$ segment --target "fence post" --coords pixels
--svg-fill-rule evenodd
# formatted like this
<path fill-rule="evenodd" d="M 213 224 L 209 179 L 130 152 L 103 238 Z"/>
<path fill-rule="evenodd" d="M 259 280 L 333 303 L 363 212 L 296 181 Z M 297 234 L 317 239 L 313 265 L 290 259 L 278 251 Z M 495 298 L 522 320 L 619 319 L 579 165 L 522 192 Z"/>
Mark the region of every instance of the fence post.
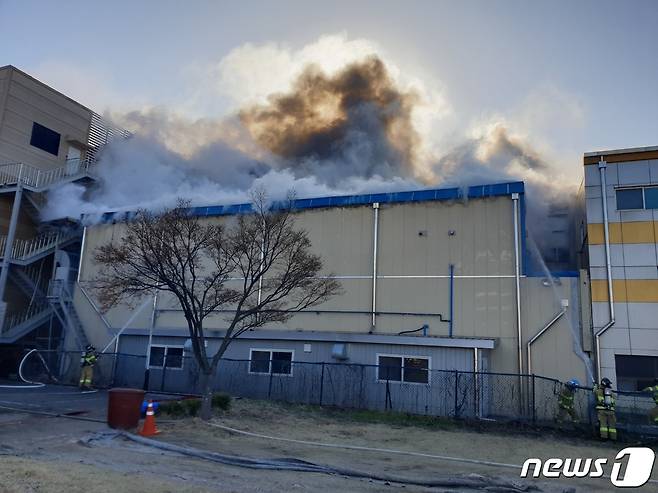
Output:
<path fill-rule="evenodd" d="M 532 377 L 532 422 L 535 423 L 537 422 L 537 411 L 535 391 L 535 375 L 533 372 Z"/>
<path fill-rule="evenodd" d="M 453 414 L 456 419 L 458 416 L 458 386 L 459 374 L 458 370 L 455 370 L 455 379 L 454 400 L 454 412 Z"/>
<path fill-rule="evenodd" d="M 272 375 L 271 366 L 270 364 L 270 369 L 268 387 L 268 399 L 272 398 L 271 397 L 272 383 Z"/>
<path fill-rule="evenodd" d="M 479 417 L 478 406 L 478 379 L 477 372 L 473 372 L 473 389 L 474 397 L 474 416 L 476 419 Z"/>
<path fill-rule="evenodd" d="M 319 405 L 322 406 L 323 398 L 324 375 L 325 369 L 325 364 L 326 363 L 322 362 L 321 371 L 320 391 L 319 400 Z"/>

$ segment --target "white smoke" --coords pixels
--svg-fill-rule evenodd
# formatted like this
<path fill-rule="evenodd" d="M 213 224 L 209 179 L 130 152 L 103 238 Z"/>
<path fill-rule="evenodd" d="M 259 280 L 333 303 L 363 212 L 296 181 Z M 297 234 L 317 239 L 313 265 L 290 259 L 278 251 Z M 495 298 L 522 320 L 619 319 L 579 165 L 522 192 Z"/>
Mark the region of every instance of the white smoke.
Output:
<path fill-rule="evenodd" d="M 340 34 L 324 37 L 298 50 L 271 43 L 238 47 L 217 63 L 193 72 L 197 79 L 186 102 L 170 108 L 140 105 L 135 111 L 115 111 L 109 114 L 117 123 L 135 132 L 133 139 L 108 145 L 98 166 L 99 183 L 91 189 L 70 183 L 50 192 L 45 219 L 144 208 L 159 209 L 173 205 L 179 197 L 189 200 L 194 206 L 246 202 L 254 188 L 264 188 L 273 199 L 282 198 L 292 189 L 299 198 L 319 196 L 405 190 L 444 186 L 463 186 L 515 180 L 525 180 L 531 200 L 529 214 L 544 218 L 550 204 L 567 202 L 578 181 L 577 153 L 570 148 L 564 154 L 552 151 L 551 140 L 560 140 L 584 124 L 584 114 L 576 100 L 553 87 L 541 88 L 528 96 L 521 106 L 506 112 L 479 116 L 450 146 L 445 146 L 446 134 L 455 135 L 453 128 L 440 133 L 441 125 L 453 112 L 441 83 L 416 76 L 413 69 L 396 64 L 377 43 Z M 327 157 L 309 155 L 295 161 L 272 154 L 257 143 L 234 112 L 251 104 L 268 104 L 272 94 L 287 93 L 310 63 L 330 77 L 348 64 L 373 55 L 383 61 L 395 87 L 402 94 L 415 94 L 416 100 L 409 118 L 420 139 L 411 174 L 394 161 L 382 142 L 386 140 L 366 104 L 349 114 L 355 123 Z M 224 107 L 214 107 L 214 101 L 221 101 Z M 541 221 L 528 220 L 536 228 Z M 554 132 L 562 132 L 559 139 L 554 138 Z"/>

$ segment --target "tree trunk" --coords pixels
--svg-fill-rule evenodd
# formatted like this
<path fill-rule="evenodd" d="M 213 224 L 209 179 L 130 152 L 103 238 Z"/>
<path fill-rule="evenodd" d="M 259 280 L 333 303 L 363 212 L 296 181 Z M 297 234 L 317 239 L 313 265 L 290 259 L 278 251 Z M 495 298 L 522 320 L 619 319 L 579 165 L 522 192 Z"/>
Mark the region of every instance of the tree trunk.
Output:
<path fill-rule="evenodd" d="M 207 372 L 203 370 L 201 379 L 202 385 L 202 402 L 200 412 L 200 418 L 204 420 L 209 420 L 212 416 L 212 377 L 214 373 L 215 368 L 211 367 Z"/>

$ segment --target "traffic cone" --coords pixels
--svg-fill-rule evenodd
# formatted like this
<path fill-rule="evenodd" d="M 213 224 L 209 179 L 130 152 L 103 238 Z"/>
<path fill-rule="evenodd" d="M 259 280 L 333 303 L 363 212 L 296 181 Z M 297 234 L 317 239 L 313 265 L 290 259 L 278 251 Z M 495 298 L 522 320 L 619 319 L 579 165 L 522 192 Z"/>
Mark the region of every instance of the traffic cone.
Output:
<path fill-rule="evenodd" d="M 152 400 L 149 400 L 148 403 L 145 420 L 142 428 L 139 432 L 139 435 L 147 437 L 149 436 L 153 436 L 160 433 L 156 426 L 154 414 L 154 409 Z"/>

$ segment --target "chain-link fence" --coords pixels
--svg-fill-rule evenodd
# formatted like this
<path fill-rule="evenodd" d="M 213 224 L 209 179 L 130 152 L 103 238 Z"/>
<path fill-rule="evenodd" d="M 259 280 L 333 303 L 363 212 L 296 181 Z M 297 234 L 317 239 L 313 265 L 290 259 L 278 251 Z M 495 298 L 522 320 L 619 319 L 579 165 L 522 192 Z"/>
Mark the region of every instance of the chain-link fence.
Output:
<path fill-rule="evenodd" d="M 454 370 L 436 370 L 418 369 L 411 373 L 375 365 L 340 363 L 315 363 L 269 360 L 244 360 L 222 359 L 212 381 L 212 389 L 238 397 L 278 400 L 286 402 L 360 409 L 385 410 L 416 414 L 457 418 L 526 423 L 547 426 L 573 426 L 558 420 L 558 400 L 564 384 L 557 380 L 540 376 Z M 145 356 L 105 353 L 99 358 L 94 370 L 94 386 L 146 388 L 154 392 L 201 394 L 201 373 L 195 358 L 180 355 L 164 358 L 159 362 L 162 366 L 147 369 Z M 80 373 L 80 352 L 38 351 L 24 361 L 22 372 L 25 378 L 54 380 L 67 384 L 77 384 Z M 651 422 L 649 415 L 655 404 L 650 394 L 637 392 L 618 392 L 616 409 L 619 428 L 628 432 L 658 435 L 658 427 Z M 577 388 L 574 395 L 574 410 L 579 426 L 592 425 L 596 419 L 592 388 Z"/>

